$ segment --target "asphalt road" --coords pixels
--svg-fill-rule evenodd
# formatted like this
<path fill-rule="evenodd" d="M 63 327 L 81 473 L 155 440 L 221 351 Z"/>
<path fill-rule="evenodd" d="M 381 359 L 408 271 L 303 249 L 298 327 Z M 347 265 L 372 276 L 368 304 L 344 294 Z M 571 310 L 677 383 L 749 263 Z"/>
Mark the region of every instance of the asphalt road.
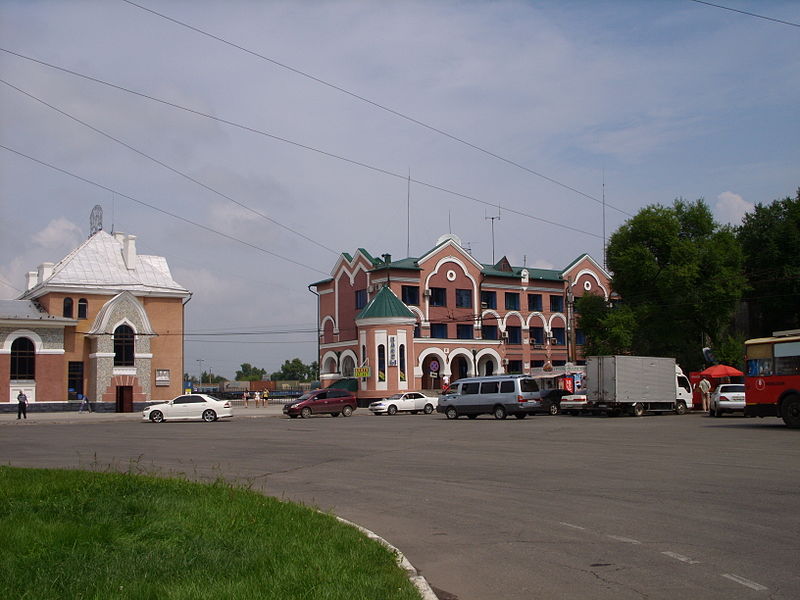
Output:
<path fill-rule="evenodd" d="M 447 421 L 441 415 L 376 417 L 359 412 L 353 418 L 234 418 L 231 422 L 149 424 L 137 420 L 47 423 L 42 419 L 0 424 L 0 450 L 5 464 L 36 467 L 55 466 L 183 474 L 200 478 L 221 476 L 243 480 L 266 493 L 320 507 L 374 531 L 402 550 L 443 598 L 465 600 L 555 598 L 563 599 L 800 598 L 800 431 L 786 429 L 778 419 L 752 420 L 734 416 L 717 419 L 697 415 L 632 418 L 538 416 L 522 421 L 489 419 Z"/>

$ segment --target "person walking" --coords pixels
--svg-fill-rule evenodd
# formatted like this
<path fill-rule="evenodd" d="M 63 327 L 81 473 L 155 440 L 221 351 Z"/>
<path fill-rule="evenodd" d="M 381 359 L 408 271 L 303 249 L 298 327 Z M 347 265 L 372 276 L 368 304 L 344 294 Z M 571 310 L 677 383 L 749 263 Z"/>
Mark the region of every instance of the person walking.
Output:
<path fill-rule="evenodd" d="M 269 390 L 265 389 L 262 396 L 262 400 L 264 408 L 266 408 L 268 403 L 269 397 Z"/>
<path fill-rule="evenodd" d="M 27 397 L 21 389 L 17 397 L 18 403 L 18 414 L 17 418 L 18 420 L 23 417 L 27 420 L 27 405 L 28 401 Z"/>
<path fill-rule="evenodd" d="M 247 408 L 248 408 L 248 394 L 247 392 L 243 392 L 243 394 L 242 398 L 244 403 L 244 407 Z"/>
<path fill-rule="evenodd" d="M 80 414 L 86 410 L 91 413 L 93 412 L 89 401 L 87 397 L 83 394 L 79 394 L 79 399 L 81 399 L 81 402 L 79 410 Z"/>
<path fill-rule="evenodd" d="M 257 409 L 260 405 L 261 401 L 261 395 L 259 391 L 254 392 L 255 406 Z"/>
<path fill-rule="evenodd" d="M 706 412 L 709 410 L 709 404 L 711 385 L 709 381 L 704 377 L 697 385 L 701 393 L 703 411 Z"/>

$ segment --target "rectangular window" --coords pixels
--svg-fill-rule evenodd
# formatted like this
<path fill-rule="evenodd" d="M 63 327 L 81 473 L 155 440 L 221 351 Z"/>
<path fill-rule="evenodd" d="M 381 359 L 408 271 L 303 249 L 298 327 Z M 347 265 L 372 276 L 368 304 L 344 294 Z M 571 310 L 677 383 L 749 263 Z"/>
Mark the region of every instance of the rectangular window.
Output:
<path fill-rule="evenodd" d="M 481 384 L 480 393 L 483 394 L 494 394 L 498 393 L 499 389 L 499 382 L 494 381 L 492 382 L 484 382 Z"/>
<path fill-rule="evenodd" d="M 68 364 L 68 395 L 69 399 L 76 399 L 78 394 L 83 394 L 84 390 L 83 387 L 84 363 L 77 361 L 70 361 Z"/>
<path fill-rule="evenodd" d="M 508 373 L 513 374 L 522 373 L 522 360 L 510 360 L 508 366 Z"/>
<path fill-rule="evenodd" d="M 584 332 L 580 329 L 576 329 L 575 333 L 576 341 L 576 345 L 585 345 L 585 336 Z"/>
<path fill-rule="evenodd" d="M 550 312 L 563 312 L 563 296 L 550 295 Z"/>
<path fill-rule="evenodd" d="M 443 323 L 431 323 L 430 327 L 431 337 L 441 339 L 447 339 L 447 324 Z"/>
<path fill-rule="evenodd" d="M 540 312 L 542 311 L 542 294 L 528 294 L 528 310 L 531 312 L 537 311 Z"/>
<path fill-rule="evenodd" d="M 534 368 L 542 368 L 544 365 L 545 360 L 534 360 L 532 361 L 531 362 L 531 367 Z"/>
<path fill-rule="evenodd" d="M 483 339 L 490 340 L 498 340 L 498 326 L 494 325 L 484 325 L 482 328 L 482 335 Z"/>
<path fill-rule="evenodd" d="M 519 293 L 513 292 L 505 292 L 505 310 L 519 310 L 520 306 L 520 297 Z"/>
<path fill-rule="evenodd" d="M 492 291 L 481 291 L 481 298 L 482 308 L 491 309 L 497 309 L 497 296 L 496 292 Z"/>
<path fill-rule="evenodd" d="M 505 329 L 508 334 L 507 344 L 514 344 L 518 345 L 522 343 L 522 334 L 520 326 L 509 326 Z"/>
<path fill-rule="evenodd" d="M 420 304 L 419 299 L 419 286 L 413 286 L 403 285 L 401 293 L 402 295 L 402 300 L 405 304 L 410 305 L 418 306 Z"/>
<path fill-rule="evenodd" d="M 447 307 L 446 294 L 446 288 L 430 288 L 431 295 L 430 298 L 430 306 L 439 307 Z"/>
<path fill-rule="evenodd" d="M 474 337 L 473 326 L 466 324 L 457 324 L 457 339 L 473 339 Z"/>
<path fill-rule="evenodd" d="M 470 382 L 462 385 L 461 388 L 461 394 L 466 395 L 478 394 L 479 390 L 479 382 Z"/>
<path fill-rule="evenodd" d="M 544 344 L 544 327 L 530 327 L 530 334 L 534 344 L 539 345 Z"/>
<path fill-rule="evenodd" d="M 555 339 L 555 345 L 565 345 L 566 341 L 565 334 L 565 328 L 561 327 L 553 327 L 552 330 L 552 335 Z"/>
<path fill-rule="evenodd" d="M 355 308 L 358 310 L 362 309 L 366 306 L 367 302 L 367 289 L 355 290 Z"/>
<path fill-rule="evenodd" d="M 456 308 L 472 308 L 472 290 L 466 289 L 456 289 Z"/>

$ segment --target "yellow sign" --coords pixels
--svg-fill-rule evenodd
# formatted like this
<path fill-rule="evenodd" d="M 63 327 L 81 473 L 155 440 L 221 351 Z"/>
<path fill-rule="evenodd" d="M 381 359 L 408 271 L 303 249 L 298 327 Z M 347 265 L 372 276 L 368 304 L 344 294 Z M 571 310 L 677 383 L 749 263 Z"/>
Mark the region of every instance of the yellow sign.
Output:
<path fill-rule="evenodd" d="M 371 373 L 370 371 L 370 367 L 358 367 L 354 369 L 354 377 L 359 378 L 366 378 L 370 377 Z"/>

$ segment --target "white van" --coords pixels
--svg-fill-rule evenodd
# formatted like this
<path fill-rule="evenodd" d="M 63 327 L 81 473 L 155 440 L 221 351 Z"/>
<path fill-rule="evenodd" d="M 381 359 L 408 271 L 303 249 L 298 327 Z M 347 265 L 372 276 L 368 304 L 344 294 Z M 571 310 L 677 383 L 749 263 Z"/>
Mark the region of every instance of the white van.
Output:
<path fill-rule="evenodd" d="M 523 375 L 497 375 L 493 376 L 474 377 L 459 379 L 452 386 L 449 393 L 440 397 L 436 412 L 445 414 L 448 419 L 456 419 L 461 416 L 466 416 L 472 420 L 482 414 L 491 414 L 496 419 L 505 419 L 509 414 L 521 419 L 542 409 L 540 388 L 534 377 Z"/>

